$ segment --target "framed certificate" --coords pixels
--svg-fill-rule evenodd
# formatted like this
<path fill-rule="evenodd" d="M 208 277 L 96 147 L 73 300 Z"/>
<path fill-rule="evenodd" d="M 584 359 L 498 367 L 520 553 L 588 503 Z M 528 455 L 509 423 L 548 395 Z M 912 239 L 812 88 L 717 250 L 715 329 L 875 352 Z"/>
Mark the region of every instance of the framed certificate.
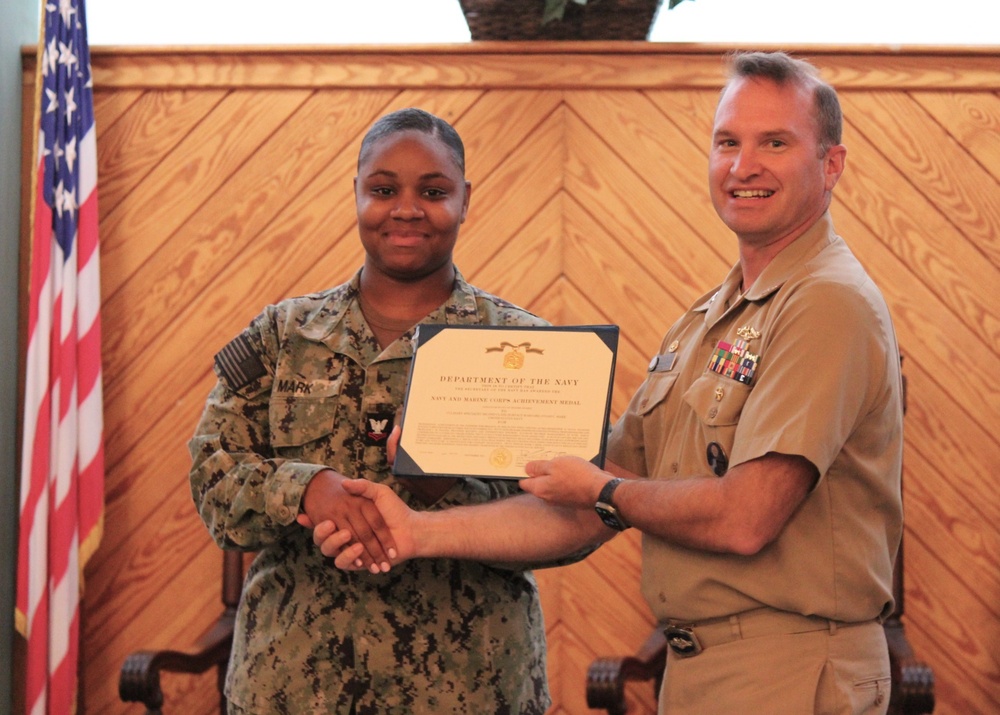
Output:
<path fill-rule="evenodd" d="M 403 414 L 403 432 L 392 471 L 401 476 L 463 476 L 516 479 L 525 477 L 524 466 L 528 461 L 566 455 L 580 456 L 603 468 L 618 340 L 618 326 L 506 327 L 472 325 L 419 325 L 415 338 L 415 349 Z"/>

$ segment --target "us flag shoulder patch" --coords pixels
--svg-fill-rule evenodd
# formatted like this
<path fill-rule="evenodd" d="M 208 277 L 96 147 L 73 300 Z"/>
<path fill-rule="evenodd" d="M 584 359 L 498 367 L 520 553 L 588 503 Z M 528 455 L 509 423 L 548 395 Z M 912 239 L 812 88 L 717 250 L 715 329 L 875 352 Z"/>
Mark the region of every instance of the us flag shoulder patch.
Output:
<path fill-rule="evenodd" d="M 239 390 L 255 380 L 267 374 L 266 368 L 258 355 L 253 349 L 250 341 L 245 333 L 236 337 L 216 354 L 214 361 L 218 372 L 229 388 L 235 391 Z"/>

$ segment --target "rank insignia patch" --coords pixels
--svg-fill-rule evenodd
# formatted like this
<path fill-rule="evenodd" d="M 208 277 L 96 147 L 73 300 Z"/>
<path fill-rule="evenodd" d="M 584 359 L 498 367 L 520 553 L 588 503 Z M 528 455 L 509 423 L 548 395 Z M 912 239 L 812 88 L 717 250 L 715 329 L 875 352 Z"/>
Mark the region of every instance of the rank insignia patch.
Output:
<path fill-rule="evenodd" d="M 366 415 L 365 432 L 366 442 L 369 444 L 377 444 L 385 442 L 393 428 L 395 412 L 371 412 Z"/>
<path fill-rule="evenodd" d="M 739 339 L 731 343 L 720 340 L 709 361 L 708 369 L 716 373 L 735 380 L 740 383 L 750 385 L 759 362 L 759 355 L 749 352 L 747 340 Z"/>

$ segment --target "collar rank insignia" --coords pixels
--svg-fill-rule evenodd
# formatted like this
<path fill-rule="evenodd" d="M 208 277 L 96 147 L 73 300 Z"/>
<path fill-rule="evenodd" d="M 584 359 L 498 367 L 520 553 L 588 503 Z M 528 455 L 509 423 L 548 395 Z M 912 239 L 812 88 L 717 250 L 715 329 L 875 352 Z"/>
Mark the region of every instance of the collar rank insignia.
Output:
<path fill-rule="evenodd" d="M 748 325 L 740 327 L 737 331 L 737 335 L 745 340 L 750 341 L 760 338 L 760 332 Z"/>

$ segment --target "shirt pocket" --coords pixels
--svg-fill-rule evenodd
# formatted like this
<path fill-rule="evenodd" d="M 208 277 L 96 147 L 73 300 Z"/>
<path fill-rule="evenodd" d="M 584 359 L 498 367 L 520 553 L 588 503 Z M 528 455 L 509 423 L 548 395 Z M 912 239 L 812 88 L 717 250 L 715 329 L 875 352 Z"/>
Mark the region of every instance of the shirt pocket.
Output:
<path fill-rule="evenodd" d="M 748 386 L 712 372 L 706 372 L 692 383 L 682 397 L 698 418 L 696 423 L 701 432 L 699 449 L 705 450 L 703 456 L 707 465 L 715 475 L 721 477 L 728 471 L 740 417 L 751 390 Z"/>
<path fill-rule="evenodd" d="M 736 425 L 751 391 L 751 387 L 721 375 L 711 372 L 706 372 L 693 382 L 684 395 L 684 400 L 698 416 L 703 424 L 708 427 L 724 427 Z"/>
<path fill-rule="evenodd" d="M 635 412 L 642 417 L 646 417 L 657 407 L 665 401 L 677 379 L 677 373 L 652 373 L 647 378 L 635 398 Z"/>
<path fill-rule="evenodd" d="M 341 377 L 333 380 L 315 380 L 298 386 L 289 394 L 272 395 L 269 411 L 271 442 L 276 449 L 289 449 L 300 448 L 330 435 L 336 428 L 343 381 Z"/>

